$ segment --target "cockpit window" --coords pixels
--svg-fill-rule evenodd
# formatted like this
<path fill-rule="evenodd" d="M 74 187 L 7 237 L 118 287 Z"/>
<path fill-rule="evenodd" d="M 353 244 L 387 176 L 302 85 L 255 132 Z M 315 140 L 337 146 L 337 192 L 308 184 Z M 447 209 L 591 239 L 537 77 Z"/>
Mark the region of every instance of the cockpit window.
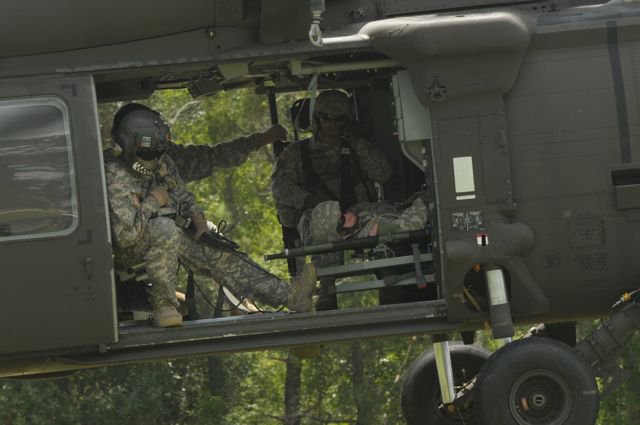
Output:
<path fill-rule="evenodd" d="M 72 160 L 68 110 L 60 99 L 52 97 L 36 98 L 0 101 L 0 242 L 10 240 L 64 235 L 73 231 L 77 225 L 78 217 L 73 160 Z"/>

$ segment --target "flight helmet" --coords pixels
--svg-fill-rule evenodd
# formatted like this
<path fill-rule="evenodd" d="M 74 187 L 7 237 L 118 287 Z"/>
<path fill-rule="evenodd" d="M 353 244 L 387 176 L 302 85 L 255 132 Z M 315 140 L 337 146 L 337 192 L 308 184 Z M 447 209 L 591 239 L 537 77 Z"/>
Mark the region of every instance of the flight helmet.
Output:
<path fill-rule="evenodd" d="M 122 151 L 120 155 L 124 162 L 131 166 L 139 162 L 143 163 L 156 160 L 168 149 L 171 139 L 170 128 L 158 112 L 144 105 L 136 103 L 131 103 L 124 106 L 115 114 L 111 133 L 114 143 L 119 146 Z"/>
<path fill-rule="evenodd" d="M 348 94 L 340 90 L 332 89 L 323 91 L 316 97 L 313 115 L 313 125 L 312 129 L 313 133 L 317 135 L 321 125 L 322 118 L 326 118 L 334 120 L 338 120 L 345 125 L 351 120 L 352 114 L 352 109 L 351 100 Z"/>

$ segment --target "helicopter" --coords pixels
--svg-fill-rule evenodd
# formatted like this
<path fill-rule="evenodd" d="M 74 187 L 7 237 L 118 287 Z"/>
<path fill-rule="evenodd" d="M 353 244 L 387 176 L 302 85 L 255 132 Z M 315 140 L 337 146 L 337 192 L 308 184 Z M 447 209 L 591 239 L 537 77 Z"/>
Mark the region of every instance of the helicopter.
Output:
<path fill-rule="evenodd" d="M 0 300 L 0 378 L 58 377 L 81 369 L 137 362 L 397 335 L 431 334 L 434 350 L 422 354 L 409 369 L 403 385 L 402 408 L 408 425 L 469 423 L 594 425 L 600 397 L 594 378 L 610 376 L 612 361 L 640 324 L 638 285 L 640 269 L 632 247 L 640 244 L 640 0 L 489 0 L 194 0 L 187 6 L 165 0 L 95 3 L 6 0 L 0 22 L 0 264 L 6 296 Z M 415 268 L 408 285 L 423 284 L 431 289 L 430 298 L 361 308 L 294 314 L 265 314 L 192 320 L 182 328 L 161 329 L 120 321 L 103 164 L 104 156 L 97 115 L 99 103 L 143 99 L 159 90 L 186 89 L 194 98 L 247 87 L 275 102 L 275 93 L 337 88 L 350 92 L 361 132 L 392 161 L 398 176 L 384 189 L 388 200 L 399 200 L 422 188 L 429 194 L 430 225 L 423 244 L 407 256 L 322 271 L 325 275 L 344 276 L 399 265 Z M 487 328 L 505 345 L 492 354 L 473 344 L 476 331 Z M 331 246 L 290 248 L 267 259 L 287 258 L 344 249 L 339 243 Z M 582 341 L 576 341 L 576 322 L 605 317 L 609 321 Z M 365 249 L 408 238 L 394 235 L 360 242 Z M 535 325 L 525 337 L 513 342 L 515 325 Z M 376 279 L 366 289 L 383 289 L 387 281 Z M 460 334 L 464 344 L 453 344 L 453 334 Z"/>

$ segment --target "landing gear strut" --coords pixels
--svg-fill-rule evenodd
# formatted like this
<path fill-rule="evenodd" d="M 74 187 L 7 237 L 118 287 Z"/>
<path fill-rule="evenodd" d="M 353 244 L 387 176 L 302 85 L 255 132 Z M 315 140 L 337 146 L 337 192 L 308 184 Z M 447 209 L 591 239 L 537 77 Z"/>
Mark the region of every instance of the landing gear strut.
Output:
<path fill-rule="evenodd" d="M 442 352 L 446 346 L 437 340 L 434 344 L 434 351 L 426 351 L 415 360 L 410 367 L 402 387 L 402 408 L 407 425 L 463 425 L 473 425 L 473 402 L 470 398 L 458 407 L 452 404 L 444 405 L 442 394 L 438 377 L 437 356 L 446 355 Z M 475 345 L 465 345 L 454 343 L 447 343 L 446 347 L 451 360 L 451 383 L 455 392 L 461 390 L 463 386 L 470 382 L 478 372 L 490 354 L 488 350 Z"/>

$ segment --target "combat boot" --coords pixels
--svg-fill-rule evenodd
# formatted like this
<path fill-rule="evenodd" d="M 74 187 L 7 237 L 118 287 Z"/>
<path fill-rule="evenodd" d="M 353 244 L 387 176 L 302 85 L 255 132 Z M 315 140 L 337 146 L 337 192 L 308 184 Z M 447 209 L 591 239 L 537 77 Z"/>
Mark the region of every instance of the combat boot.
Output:
<path fill-rule="evenodd" d="M 311 312 L 313 305 L 312 296 L 317 280 L 314 264 L 308 263 L 303 266 L 302 272 L 297 276 L 292 279 L 292 286 L 290 294 L 285 305 L 291 310 L 297 312 Z"/>
<path fill-rule="evenodd" d="M 320 280 L 320 287 L 318 293 L 318 297 L 315 304 L 315 310 L 317 311 L 336 310 L 338 307 L 337 302 L 337 298 L 335 282 L 335 278 L 325 278 Z"/>
<path fill-rule="evenodd" d="M 182 315 L 178 312 L 174 306 L 168 305 L 163 305 L 153 310 L 153 317 L 154 325 L 161 328 L 172 327 L 177 327 L 182 326 L 183 322 Z"/>

